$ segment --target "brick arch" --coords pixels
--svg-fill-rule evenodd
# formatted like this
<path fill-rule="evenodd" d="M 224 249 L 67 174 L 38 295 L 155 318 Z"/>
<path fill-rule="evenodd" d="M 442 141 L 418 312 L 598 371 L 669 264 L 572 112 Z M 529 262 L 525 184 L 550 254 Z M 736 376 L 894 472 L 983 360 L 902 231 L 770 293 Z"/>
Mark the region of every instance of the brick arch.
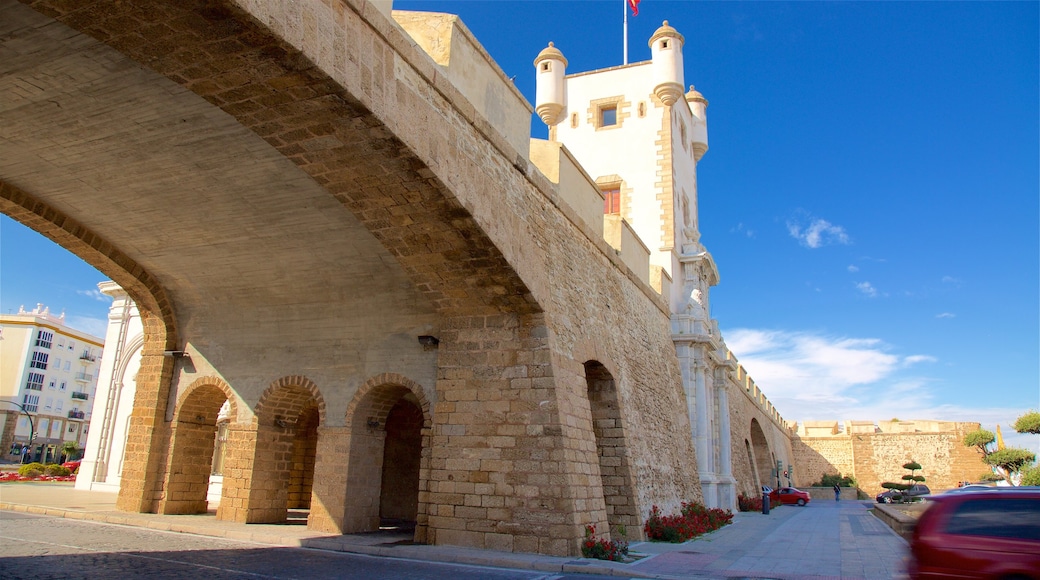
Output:
<path fill-rule="evenodd" d="M 224 381 L 217 377 L 201 377 L 190 384 L 179 397 L 176 405 L 173 419 L 174 423 L 181 421 L 181 415 L 184 415 L 187 422 L 200 415 L 204 416 L 207 422 L 215 425 L 220 408 L 225 400 L 229 402 L 229 411 L 228 416 L 234 418 L 233 422 L 237 422 L 238 414 L 237 396 L 231 387 Z M 210 413 L 210 407 L 221 398 L 215 412 Z"/>
<path fill-rule="evenodd" d="M 311 380 L 305 376 L 291 375 L 280 378 L 274 382 L 264 391 L 254 409 L 254 423 L 264 419 L 274 419 L 274 416 L 297 417 L 312 404 L 317 407 L 319 425 L 324 425 L 326 418 L 326 404 L 318 386 Z"/>
<path fill-rule="evenodd" d="M 22 224 L 41 234 L 109 277 L 127 292 L 137 305 L 144 325 L 145 347 L 148 351 L 177 349 L 177 325 L 172 303 L 167 296 L 164 287 L 145 268 L 82 224 L 10 183 L 0 180 L 0 211 Z"/>
<path fill-rule="evenodd" d="M 635 481 L 631 472 L 624 414 L 613 373 L 603 364 L 596 360 L 588 360 L 583 364 L 594 437 L 600 465 L 600 474 L 608 526 L 612 533 L 623 527 L 640 538 L 640 510 L 637 498 Z"/>
<path fill-rule="evenodd" d="M 226 382 L 216 377 L 207 376 L 199 378 L 189 385 L 178 399 L 173 418 L 166 480 L 158 511 L 163 514 L 193 514 L 206 513 L 208 508 L 207 495 L 214 452 L 219 412 L 225 401 L 229 402 L 231 416 L 237 416 L 236 398 L 233 391 Z"/>
<path fill-rule="evenodd" d="M 774 463 L 774 454 L 770 447 L 765 433 L 757 419 L 752 418 L 749 425 L 749 435 L 752 465 L 755 471 L 760 486 L 768 485 L 772 486 L 775 482 L 772 477 L 772 471 Z"/>
<path fill-rule="evenodd" d="M 355 78 L 334 78 L 314 63 L 316 55 L 291 43 L 294 36 L 271 11 L 225 0 L 189 3 L 160 0 L 126 3 L 84 0 L 72 7 L 60 0 L 33 1 L 33 9 L 104 43 L 138 63 L 197 94 L 257 134 L 316 181 L 359 220 L 392 253 L 423 295 L 442 312 L 488 315 L 504 311 L 527 313 L 542 311 L 528 287 L 464 205 L 407 144 L 402 142 L 381 118 L 362 102 L 373 89 L 367 81 L 344 86 Z M 379 36 L 349 2 L 341 7 L 314 5 L 306 9 L 318 18 L 335 18 L 328 41 L 352 61 L 370 46 L 353 35 L 356 23 Z M 141 36 L 142 29 L 161 30 L 162 34 Z M 383 74 L 372 72 L 373 83 L 383 83 Z M 316 142 L 325 143 L 320 151 L 313 150 Z M 526 166 L 516 163 L 517 171 L 527 172 Z M 430 267 L 442 263 L 452 267 Z"/>
<path fill-rule="evenodd" d="M 368 379 L 358 390 L 347 407 L 345 418 L 346 427 L 352 428 L 355 417 L 362 417 L 364 421 L 373 416 L 382 423 L 392 407 L 401 397 L 409 393 L 415 396 L 417 403 L 423 414 L 423 429 L 429 429 L 432 424 L 429 402 L 420 384 L 402 375 L 394 373 L 385 373 Z"/>
<path fill-rule="evenodd" d="M 117 506 L 121 510 L 139 512 L 156 512 L 161 494 L 167 455 L 150 452 L 156 448 L 167 448 L 169 430 L 165 424 L 165 415 L 174 366 L 174 359 L 162 356 L 164 350 L 178 350 L 179 337 L 174 308 L 164 288 L 154 276 L 140 264 L 83 224 L 10 183 L 0 180 L 0 212 L 41 234 L 94 267 L 120 285 L 137 304 L 143 329 L 142 360 L 136 383 L 134 407 L 143 411 L 133 415 L 124 452 L 124 463 Z"/>

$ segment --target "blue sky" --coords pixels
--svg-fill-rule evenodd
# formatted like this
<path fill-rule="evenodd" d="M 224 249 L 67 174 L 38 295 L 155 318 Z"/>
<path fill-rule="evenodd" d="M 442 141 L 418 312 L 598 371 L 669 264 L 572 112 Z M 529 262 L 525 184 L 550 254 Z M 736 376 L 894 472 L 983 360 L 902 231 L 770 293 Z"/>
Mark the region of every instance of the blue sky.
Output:
<path fill-rule="evenodd" d="M 707 97 L 710 149 L 699 165 L 702 241 L 718 262 L 722 283 L 712 291 L 712 315 L 718 319 L 728 344 L 786 419 L 930 419 L 980 421 L 991 430 L 999 423 L 1010 443 L 1040 450 L 1039 438 L 1011 436 L 1010 421 L 1040 404 L 1040 87 L 1038 3 L 990 2 L 751 3 L 641 1 L 639 15 L 629 19 L 629 61 L 648 60 L 647 39 L 665 19 L 685 36 L 686 79 Z M 567 56 L 571 73 L 622 64 L 622 2 L 397 1 L 394 8 L 457 13 L 532 103 L 535 55 L 551 41 Z M 95 291 L 103 276 L 4 216 L 0 221 L 0 309 L 5 313 L 40 302 L 67 313 L 74 327 L 101 334 L 109 301 Z M 544 138 L 545 127 L 534 118 L 532 134 Z"/>

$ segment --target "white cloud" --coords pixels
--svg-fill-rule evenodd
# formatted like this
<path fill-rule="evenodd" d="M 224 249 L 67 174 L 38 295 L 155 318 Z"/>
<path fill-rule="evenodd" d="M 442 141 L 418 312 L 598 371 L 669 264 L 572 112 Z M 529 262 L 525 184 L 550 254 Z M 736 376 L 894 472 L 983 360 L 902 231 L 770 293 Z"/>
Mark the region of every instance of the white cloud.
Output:
<path fill-rule="evenodd" d="M 960 279 L 950 276 L 943 276 L 942 281 L 943 283 L 950 284 L 958 284 L 958 285 L 962 282 Z"/>
<path fill-rule="evenodd" d="M 815 249 L 826 245 L 839 244 L 846 245 L 852 242 L 843 227 L 834 225 L 824 219 L 813 218 L 807 226 L 790 219 L 786 224 L 790 235 L 799 240 L 801 245 Z"/>
<path fill-rule="evenodd" d="M 872 286 L 870 282 L 860 282 L 856 283 L 856 287 L 865 295 L 872 298 L 877 296 L 878 294 L 877 290 Z"/>
<path fill-rule="evenodd" d="M 858 267 L 854 265 L 850 265 L 846 268 L 849 272 L 854 273 L 859 271 L 859 267 Z"/>
<path fill-rule="evenodd" d="M 937 315 L 936 314 L 936 318 L 944 319 L 945 318 L 953 318 L 957 316 L 954 313 L 944 312 Z"/>
<path fill-rule="evenodd" d="M 937 362 L 937 358 L 927 355 L 912 355 L 906 357 L 903 359 L 904 365 L 908 366 L 919 363 L 924 362 Z"/>
<path fill-rule="evenodd" d="M 893 347 L 878 339 L 838 337 L 813 332 L 751 329 L 736 329 L 724 333 L 727 345 L 751 377 L 786 420 L 887 420 L 891 419 L 975 422 L 992 431 L 1000 424 L 1007 445 L 1040 451 L 1040 436 L 1016 434 L 1009 425 L 1029 409 L 986 406 L 982 398 L 978 404 L 951 404 L 943 386 L 937 381 L 909 369 L 917 364 L 939 362 L 930 355 L 900 355 L 892 353 Z"/>
<path fill-rule="evenodd" d="M 755 232 L 751 229 L 747 227 L 741 222 L 731 229 L 731 233 L 743 233 L 746 237 L 751 238 L 755 238 Z"/>
<path fill-rule="evenodd" d="M 91 290 L 77 290 L 76 293 L 80 295 L 86 296 L 102 302 L 111 302 L 112 298 L 109 296 L 102 293 L 97 289 Z"/>

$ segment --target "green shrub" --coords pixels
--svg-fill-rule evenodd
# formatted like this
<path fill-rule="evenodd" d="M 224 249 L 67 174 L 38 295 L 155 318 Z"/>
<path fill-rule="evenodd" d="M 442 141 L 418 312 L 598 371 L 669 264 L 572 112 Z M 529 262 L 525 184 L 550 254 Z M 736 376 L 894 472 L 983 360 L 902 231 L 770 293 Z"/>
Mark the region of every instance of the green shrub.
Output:
<path fill-rule="evenodd" d="M 842 487 L 856 487 L 856 481 L 854 477 L 848 476 L 842 476 L 840 474 L 827 474 L 823 475 L 820 481 L 812 484 L 810 487 L 826 487 L 831 488 L 836 484 Z"/>
<path fill-rule="evenodd" d="M 44 465 L 38 462 L 34 462 L 26 464 L 20 466 L 18 472 L 20 476 L 29 477 L 36 477 L 43 474 L 46 469 Z"/>
<path fill-rule="evenodd" d="M 57 464 L 50 464 L 46 466 L 44 471 L 46 475 L 51 476 L 67 476 L 71 474 L 71 471 L 67 468 L 61 465 Z"/>

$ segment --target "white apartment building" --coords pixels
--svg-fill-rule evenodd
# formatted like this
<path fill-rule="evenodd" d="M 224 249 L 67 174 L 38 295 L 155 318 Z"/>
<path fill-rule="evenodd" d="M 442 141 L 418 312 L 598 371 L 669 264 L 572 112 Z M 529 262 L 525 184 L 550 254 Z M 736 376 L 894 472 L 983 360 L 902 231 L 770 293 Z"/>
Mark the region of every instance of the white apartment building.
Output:
<path fill-rule="evenodd" d="M 96 389 L 103 346 L 102 339 L 66 326 L 64 313 L 56 316 L 40 303 L 29 312 L 20 306 L 18 313 L 0 315 L 0 431 L 0 450 L 8 460 L 21 460 L 22 447 L 29 447 L 29 460 L 47 463 L 60 461 L 62 444 L 74 440 L 82 449 L 87 444 L 92 405 Z"/>

